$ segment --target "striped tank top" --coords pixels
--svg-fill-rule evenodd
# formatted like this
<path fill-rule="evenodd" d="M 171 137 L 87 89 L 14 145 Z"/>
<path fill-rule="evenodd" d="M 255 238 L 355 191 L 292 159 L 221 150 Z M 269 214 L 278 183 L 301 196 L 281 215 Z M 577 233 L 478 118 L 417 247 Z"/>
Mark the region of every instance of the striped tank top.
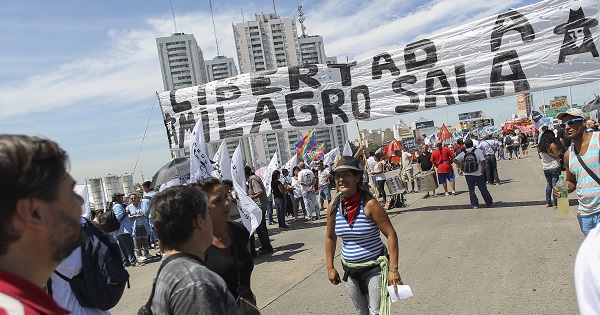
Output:
<path fill-rule="evenodd" d="M 352 226 L 349 225 L 342 213 L 342 206 L 343 200 L 340 202 L 336 216 L 335 234 L 342 239 L 342 250 L 341 254 L 343 259 L 348 262 L 355 263 L 360 263 L 370 261 L 376 259 L 381 255 L 384 245 L 380 237 L 380 230 L 376 223 L 365 215 L 364 210 L 364 198 L 362 198 L 359 211 Z"/>
<path fill-rule="evenodd" d="M 600 186 L 587 172 L 580 164 L 575 154 L 573 145 L 570 146 L 569 170 L 576 176 L 576 190 L 579 202 L 579 214 L 584 215 L 589 215 L 600 212 Z M 590 141 L 587 152 L 581 157 L 582 159 L 591 171 L 596 174 L 600 174 L 600 143 L 599 141 L 600 133 L 595 131 Z"/>

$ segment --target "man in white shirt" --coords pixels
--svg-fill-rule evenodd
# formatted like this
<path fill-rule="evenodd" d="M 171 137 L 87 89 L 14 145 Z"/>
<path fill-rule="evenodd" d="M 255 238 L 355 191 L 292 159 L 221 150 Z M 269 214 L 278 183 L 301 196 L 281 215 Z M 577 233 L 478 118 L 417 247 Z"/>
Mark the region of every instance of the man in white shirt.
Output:
<path fill-rule="evenodd" d="M 416 192 L 415 188 L 415 184 L 413 172 L 413 156 L 410 152 L 399 150 L 401 152 L 400 177 L 407 192 Z M 407 189 L 410 187 L 408 185 L 410 181 L 412 191 Z"/>
<path fill-rule="evenodd" d="M 483 173 L 485 169 L 485 158 L 481 150 L 474 147 L 472 139 L 467 139 L 465 142 L 466 151 L 462 152 L 454 158 L 454 163 L 458 166 L 461 171 L 463 171 L 463 163 L 467 163 L 467 153 L 470 159 L 474 153 L 476 159 L 477 169 L 471 172 L 464 172 L 465 178 L 468 186 L 471 204 L 474 209 L 479 208 L 479 202 L 475 192 L 475 186 L 478 187 L 487 207 L 493 206 L 493 200 L 487 188 Z"/>
<path fill-rule="evenodd" d="M 304 162 L 300 162 L 297 166 L 301 169 L 298 175 L 302 189 L 302 195 L 306 209 L 306 218 L 309 220 L 315 219 L 318 220 L 320 219 L 320 210 L 315 193 L 311 188 L 315 183 L 315 177 L 312 171 L 306 167 Z M 314 218 L 312 215 L 313 209 L 317 215 Z"/>
<path fill-rule="evenodd" d="M 329 181 L 331 176 L 330 177 L 330 172 L 329 167 L 325 167 L 322 159 L 318 164 L 318 187 L 320 203 L 320 208 L 325 210 L 324 205 L 324 201 L 327 200 L 327 206 L 331 200 L 331 186 Z"/>

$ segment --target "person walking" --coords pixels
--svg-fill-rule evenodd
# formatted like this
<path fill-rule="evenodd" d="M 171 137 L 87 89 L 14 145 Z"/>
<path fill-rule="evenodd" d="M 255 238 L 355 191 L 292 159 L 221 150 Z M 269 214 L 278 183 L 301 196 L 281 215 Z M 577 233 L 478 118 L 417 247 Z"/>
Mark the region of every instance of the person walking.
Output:
<path fill-rule="evenodd" d="M 400 172 L 399 170 L 400 177 L 407 192 L 414 193 L 416 192 L 415 188 L 415 184 L 413 170 L 413 153 L 405 151 L 401 151 L 401 155 Z M 410 183 L 411 190 L 408 190 L 409 186 L 407 185 Z"/>
<path fill-rule="evenodd" d="M 421 149 L 421 153 L 417 158 L 417 166 L 420 173 L 426 172 L 432 170 L 433 166 L 433 164 L 431 161 L 431 153 L 429 150 L 429 146 L 425 145 L 422 145 Z M 431 196 L 436 196 L 436 194 L 435 189 L 432 191 L 427 193 L 423 198 L 427 198 Z"/>
<path fill-rule="evenodd" d="M 331 178 L 329 166 L 325 166 L 322 160 L 318 164 L 318 188 L 320 203 L 320 208 L 325 210 L 324 205 L 325 200 L 327 200 L 327 206 L 331 201 L 331 189 L 330 178 Z"/>
<path fill-rule="evenodd" d="M 557 118 L 561 119 L 565 126 L 565 134 L 572 143 L 569 149 L 564 156 L 564 163 L 566 168 L 565 175 L 569 193 L 576 190 L 579 202 L 578 215 L 578 220 L 582 231 L 585 236 L 600 222 L 600 179 L 597 178 L 600 171 L 600 132 L 586 132 L 585 121 L 585 116 L 581 109 L 572 108 L 563 113 L 559 114 Z M 558 197 L 558 189 L 554 186 L 554 195 Z"/>
<path fill-rule="evenodd" d="M 132 235 L 133 229 L 133 224 L 130 217 L 131 214 L 129 210 L 125 208 L 123 204 L 124 200 L 124 194 L 116 191 L 112 196 L 112 210 L 117 219 L 121 222 L 118 230 L 114 232 L 114 234 L 118 241 L 122 256 L 123 265 L 132 267 L 143 266 L 144 262 L 138 262 L 135 256 L 134 249 L 134 243 Z"/>
<path fill-rule="evenodd" d="M 519 140 L 521 148 L 522 156 L 523 158 L 528 157 L 528 153 L 529 139 L 526 133 L 522 131 L 519 137 Z"/>
<path fill-rule="evenodd" d="M 248 191 L 248 196 L 255 201 L 262 211 L 262 219 L 259 226 L 255 229 L 261 243 L 261 247 L 258 251 L 258 254 L 263 255 L 268 254 L 273 252 L 273 248 L 270 241 L 266 224 L 265 217 L 268 207 L 268 200 L 266 194 L 266 190 L 261 179 L 252 172 L 250 166 L 245 166 L 244 170 L 247 181 Z"/>
<path fill-rule="evenodd" d="M 438 179 L 439 183 L 443 186 L 446 196 L 450 195 L 449 194 L 447 184 L 449 181 L 451 186 L 453 195 L 457 195 L 455 188 L 455 183 L 454 170 L 452 166 L 452 161 L 455 157 L 454 152 L 447 147 L 443 146 L 441 142 L 436 142 L 436 149 L 432 150 L 431 161 L 436 168 L 438 175 Z"/>
<path fill-rule="evenodd" d="M 373 169 L 371 169 L 371 173 L 377 188 L 379 198 L 381 203 L 384 204 L 386 203 L 386 199 L 385 184 L 386 178 L 384 166 L 384 161 L 382 160 L 381 153 L 375 153 L 374 156 L 375 163 Z"/>
<path fill-rule="evenodd" d="M 482 137 L 483 139 L 479 144 L 479 148 L 483 153 L 485 157 L 485 177 L 489 185 L 493 184 L 498 185 L 500 184 L 497 167 L 497 162 L 495 154 L 499 147 L 500 143 L 490 138 L 489 133 L 483 133 Z"/>
<path fill-rule="evenodd" d="M 495 136 L 494 139 L 496 141 L 499 143 L 497 153 L 497 159 L 500 160 L 505 160 L 505 147 L 503 139 L 499 139 L 498 136 Z"/>
<path fill-rule="evenodd" d="M 312 189 L 315 183 L 315 175 L 311 170 L 307 168 L 304 162 L 301 162 L 297 165 L 300 169 L 298 176 L 302 190 L 302 195 L 304 202 L 306 212 L 306 216 L 307 220 L 320 219 L 320 210 L 314 190 Z M 315 212 L 315 216 L 311 216 L 313 211 Z"/>
<path fill-rule="evenodd" d="M 136 194 L 130 194 L 129 200 L 129 204 L 126 209 L 130 212 L 129 216 L 132 220 L 132 237 L 134 240 L 134 248 L 136 252 L 138 261 L 143 261 L 151 257 L 149 253 L 149 242 L 148 237 L 151 233 L 150 227 L 148 222 L 147 213 L 144 212 L 141 206 L 139 196 Z"/>
<path fill-rule="evenodd" d="M 294 166 L 292 170 L 293 175 L 291 179 L 291 186 L 293 189 L 293 200 L 292 198 L 293 206 L 293 210 L 295 219 L 298 219 L 298 214 L 301 205 L 303 214 L 306 210 L 304 202 L 302 195 L 302 187 L 298 175 L 301 169 L 297 166 Z"/>
<path fill-rule="evenodd" d="M 521 143 L 520 137 L 515 133 L 517 132 L 513 131 L 511 137 L 511 139 L 513 147 L 513 152 L 516 160 L 520 158 L 519 154 L 519 150 L 521 147 L 520 141 Z"/>
<path fill-rule="evenodd" d="M 511 136 L 510 133 L 507 133 L 504 137 L 503 143 L 504 143 L 508 154 L 508 158 L 510 161 L 513 157 L 513 141 Z"/>
<path fill-rule="evenodd" d="M 273 197 L 277 210 L 277 216 L 278 220 L 279 228 L 290 228 L 286 224 L 286 201 L 285 197 L 287 194 L 287 189 L 280 180 L 281 174 L 279 170 L 274 170 L 272 174 L 271 185 L 271 190 Z"/>
<path fill-rule="evenodd" d="M 359 167 L 358 161 L 352 156 L 342 156 L 338 162 L 333 172 L 336 186 L 340 193 L 330 205 L 327 211 L 326 250 L 326 263 L 329 281 L 337 286 L 342 280 L 346 282 L 347 290 L 358 314 L 379 314 L 386 315 L 390 314 L 390 301 L 387 291 L 388 284 L 392 286 L 397 293 L 397 286 L 403 284 L 398 267 L 398 237 L 385 209 L 380 204 L 362 184 L 362 171 Z M 342 239 L 341 261 L 344 272 L 341 278 L 334 265 L 334 259 L 338 237 Z M 388 249 L 382 242 L 380 232 L 387 238 Z"/>
<path fill-rule="evenodd" d="M 475 186 L 477 186 L 488 208 L 493 206 L 493 199 L 487 188 L 483 174 L 485 167 L 486 161 L 481 149 L 475 148 L 471 139 L 467 139 L 465 142 L 466 150 L 454 158 L 454 162 L 462 171 L 465 176 L 469 192 L 471 206 L 475 209 L 479 208 L 479 201 L 475 192 Z"/>
<path fill-rule="evenodd" d="M 539 158 L 541 159 L 543 171 L 547 183 L 546 187 L 545 196 L 546 206 L 549 207 L 557 206 L 557 198 L 552 196 L 552 191 L 559 179 L 561 172 L 560 154 L 554 132 L 550 130 L 547 130 L 542 133 L 537 149 Z"/>

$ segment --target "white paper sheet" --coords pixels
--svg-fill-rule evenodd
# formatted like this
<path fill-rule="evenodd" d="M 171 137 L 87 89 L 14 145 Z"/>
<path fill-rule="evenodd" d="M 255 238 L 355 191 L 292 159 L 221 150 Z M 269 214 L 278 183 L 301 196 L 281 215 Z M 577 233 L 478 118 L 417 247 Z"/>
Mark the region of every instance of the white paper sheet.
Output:
<path fill-rule="evenodd" d="M 388 286 L 388 291 L 391 298 L 392 303 L 413 296 L 413 294 L 411 289 L 409 285 L 399 285 L 397 286 L 397 290 L 398 294 L 394 293 L 394 289 L 393 285 L 389 285 L 391 286 Z"/>

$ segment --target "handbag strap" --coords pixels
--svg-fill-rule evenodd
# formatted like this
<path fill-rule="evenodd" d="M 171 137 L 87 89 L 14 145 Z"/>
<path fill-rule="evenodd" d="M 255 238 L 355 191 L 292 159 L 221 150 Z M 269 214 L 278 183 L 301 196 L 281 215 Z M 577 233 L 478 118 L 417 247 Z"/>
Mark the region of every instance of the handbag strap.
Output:
<path fill-rule="evenodd" d="M 576 155 L 576 156 L 580 164 L 593 179 L 600 185 L 600 179 L 596 174 L 592 172 L 589 168 L 584 162 L 583 160 L 577 152 Z"/>
<path fill-rule="evenodd" d="M 233 249 L 233 255 L 235 267 L 237 275 L 238 289 L 241 284 L 241 280 L 239 263 L 237 255 L 237 247 L 235 243 L 235 240 L 233 236 L 232 231 L 228 223 L 227 222 L 227 226 L 230 236 Z M 239 296 L 239 291 L 238 294 Z"/>
<path fill-rule="evenodd" d="M 155 278 L 152 286 L 152 290 L 149 298 L 146 304 L 146 309 L 150 310 L 151 308 L 152 301 L 155 294 L 156 282 L 163 268 L 170 262 L 178 258 L 184 257 L 188 257 L 201 264 L 203 264 L 201 259 L 196 256 L 190 254 L 184 253 L 174 253 L 176 254 L 172 254 L 165 258 L 165 259 L 161 264 L 157 272 L 156 278 Z"/>

